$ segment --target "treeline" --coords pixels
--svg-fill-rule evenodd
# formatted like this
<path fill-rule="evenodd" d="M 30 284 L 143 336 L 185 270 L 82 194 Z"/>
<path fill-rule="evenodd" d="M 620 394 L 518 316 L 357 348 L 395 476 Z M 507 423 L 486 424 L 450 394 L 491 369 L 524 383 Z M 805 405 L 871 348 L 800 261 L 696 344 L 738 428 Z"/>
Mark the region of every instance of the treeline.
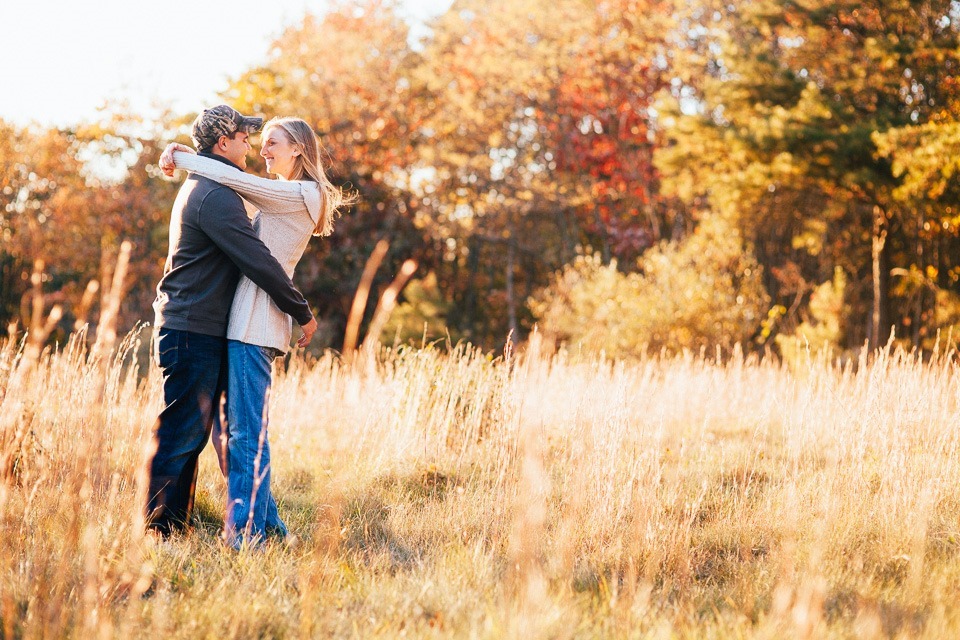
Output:
<path fill-rule="evenodd" d="M 930 348 L 939 332 L 960 324 L 960 191 L 952 177 L 960 159 L 959 9 L 955 2 L 753 1 L 746 3 L 667 0 L 459 0 L 432 24 L 430 37 L 412 44 L 407 27 L 390 3 L 355 0 L 321 16 L 309 15 L 277 37 L 263 64 L 234 79 L 222 99 L 244 112 L 300 116 L 312 123 L 328 150 L 335 180 L 359 192 L 361 202 L 339 220 L 334 236 L 310 244 L 295 278 L 322 321 L 323 344 L 338 347 L 365 261 L 381 238 L 391 245 L 374 287 L 385 288 L 405 258 L 420 266 L 384 334 L 384 340 L 447 337 L 497 349 L 511 332 L 522 339 L 536 323 L 550 336 L 620 355 L 649 350 L 709 347 L 792 350 L 809 341 L 847 348 L 884 344 L 892 333 L 907 344 Z M 187 126 L 195 114 L 169 114 L 149 124 L 117 108 L 95 126 L 45 130 L 0 123 L 0 326 L 28 315 L 34 260 L 45 260 L 48 297 L 65 302 L 64 332 L 89 280 L 106 281 L 121 240 L 134 242 L 121 325 L 152 319 L 151 303 L 166 251 L 167 216 L 179 182 L 164 179 L 154 165 L 167 140 L 188 141 Z M 264 171 L 258 157 L 249 170 Z"/>

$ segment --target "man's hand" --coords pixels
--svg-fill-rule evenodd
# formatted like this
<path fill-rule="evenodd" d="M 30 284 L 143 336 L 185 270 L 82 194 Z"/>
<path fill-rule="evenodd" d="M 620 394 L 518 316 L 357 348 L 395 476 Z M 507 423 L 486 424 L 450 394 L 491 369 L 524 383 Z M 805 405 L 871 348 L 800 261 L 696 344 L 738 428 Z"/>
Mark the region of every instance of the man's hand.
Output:
<path fill-rule="evenodd" d="M 306 347 L 310 342 L 318 327 L 318 324 L 315 318 L 312 318 L 310 322 L 306 325 L 301 326 L 301 330 L 303 331 L 303 335 L 297 340 L 297 346 L 302 347 Z"/>
<path fill-rule="evenodd" d="M 175 142 L 167 145 L 160 157 L 158 165 L 162 172 L 168 177 L 172 177 L 176 168 L 173 154 L 177 151 L 196 153 L 194 150 L 184 145 Z"/>

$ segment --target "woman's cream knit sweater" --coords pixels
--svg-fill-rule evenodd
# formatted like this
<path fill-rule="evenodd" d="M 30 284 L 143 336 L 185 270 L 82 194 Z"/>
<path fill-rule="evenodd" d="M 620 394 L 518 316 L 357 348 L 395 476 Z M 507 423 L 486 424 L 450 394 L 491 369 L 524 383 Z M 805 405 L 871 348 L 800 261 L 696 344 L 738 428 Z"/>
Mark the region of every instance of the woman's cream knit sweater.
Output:
<path fill-rule="evenodd" d="M 175 152 L 174 157 L 177 167 L 213 180 L 231 188 L 259 209 L 253 223 L 261 239 L 291 278 L 316 226 L 321 206 L 319 188 L 313 181 L 284 181 L 267 179 L 245 173 L 228 165 L 185 152 Z M 280 310 L 268 295 L 245 276 L 241 275 L 230 312 L 227 334 L 227 338 L 250 344 L 275 348 L 285 352 L 289 349 L 292 332 L 292 318 Z"/>

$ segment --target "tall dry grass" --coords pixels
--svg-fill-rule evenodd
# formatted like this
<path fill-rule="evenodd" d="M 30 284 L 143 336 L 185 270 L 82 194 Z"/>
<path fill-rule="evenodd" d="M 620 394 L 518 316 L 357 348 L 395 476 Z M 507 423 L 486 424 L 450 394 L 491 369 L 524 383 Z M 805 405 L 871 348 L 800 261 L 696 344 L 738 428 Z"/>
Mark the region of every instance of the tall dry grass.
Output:
<path fill-rule="evenodd" d="M 496 359 L 470 348 L 381 350 L 344 364 L 332 354 L 308 364 L 297 356 L 275 377 L 271 422 L 274 492 L 296 542 L 238 555 L 218 545 L 224 489 L 212 450 L 202 461 L 196 526 L 191 533 L 159 544 L 144 539 L 141 513 L 151 430 L 161 399 L 157 370 L 138 371 L 130 354 L 145 336 L 131 335 L 108 358 L 91 356 L 80 336 L 27 362 L 25 341 L 0 343 L 3 476 L 0 482 L 0 627 L 5 638 L 110 637 L 603 638 L 807 638 L 960 637 L 960 432 L 957 415 L 960 379 L 952 352 L 924 361 L 915 354 L 887 351 L 843 365 L 817 355 L 795 370 L 737 355 L 723 362 L 691 355 L 626 363 L 572 352 L 541 354 L 538 340 Z"/>

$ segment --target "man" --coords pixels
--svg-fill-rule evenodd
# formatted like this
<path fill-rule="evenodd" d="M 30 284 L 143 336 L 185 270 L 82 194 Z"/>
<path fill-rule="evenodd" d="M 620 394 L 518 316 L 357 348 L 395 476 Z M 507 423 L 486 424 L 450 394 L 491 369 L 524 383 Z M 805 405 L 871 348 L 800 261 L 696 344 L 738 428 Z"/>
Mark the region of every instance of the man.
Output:
<path fill-rule="evenodd" d="M 241 272 L 271 296 L 276 305 L 300 324 L 305 336 L 298 343 L 308 343 L 318 326 L 306 301 L 255 232 L 239 195 L 227 187 L 191 173 L 178 193 L 171 214 L 168 255 L 154 305 L 156 316 L 156 357 L 163 374 L 164 407 L 159 416 L 156 434 L 157 450 L 151 461 L 147 514 L 149 528 L 163 536 L 187 527 L 193 507 L 199 454 L 206 444 L 226 377 L 226 333 L 229 311 Z M 193 123 L 191 136 L 200 154 L 244 170 L 250 145 L 247 137 L 262 126 L 263 118 L 244 116 L 225 104 L 203 111 Z"/>

